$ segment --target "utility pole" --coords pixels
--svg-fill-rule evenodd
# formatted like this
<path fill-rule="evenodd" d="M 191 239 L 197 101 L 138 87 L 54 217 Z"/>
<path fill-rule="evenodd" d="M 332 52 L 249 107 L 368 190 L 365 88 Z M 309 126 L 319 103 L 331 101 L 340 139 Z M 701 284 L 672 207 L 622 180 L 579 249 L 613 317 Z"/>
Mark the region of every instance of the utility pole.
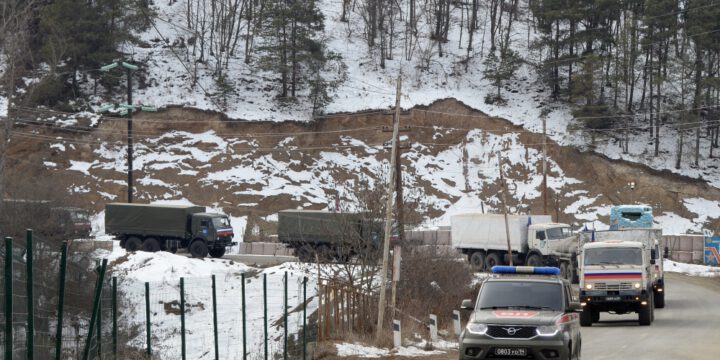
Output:
<path fill-rule="evenodd" d="M 546 116 L 542 116 L 543 126 L 543 160 L 542 164 L 543 176 L 543 191 L 544 215 L 548 215 L 547 202 L 547 152 L 546 145 L 547 141 L 546 122 Z"/>
<path fill-rule="evenodd" d="M 513 266 L 512 251 L 509 233 L 508 215 L 507 208 L 506 196 L 507 188 L 507 184 L 504 178 L 502 168 L 502 159 L 498 150 L 497 154 L 498 162 L 500 177 L 501 193 L 501 197 L 504 215 L 505 223 L 506 237 L 508 249 L 508 261 L 509 265 Z"/>
<path fill-rule="evenodd" d="M 396 102 L 393 129 L 390 172 L 390 177 L 388 180 L 388 187 L 386 199 L 386 216 L 384 230 L 383 257 L 381 272 L 381 280 L 376 329 L 376 341 L 379 342 L 381 337 L 384 319 L 386 296 L 386 287 L 388 267 L 389 249 L 392 226 L 392 219 L 393 189 L 396 184 L 395 178 L 399 129 L 401 90 L 401 76 L 398 76 L 396 94 Z"/>
<path fill-rule="evenodd" d="M 138 67 L 123 61 L 119 61 L 114 63 L 106 65 L 100 68 L 102 71 L 107 72 L 119 66 L 125 68 L 127 77 L 127 103 L 124 107 L 127 111 L 128 122 L 127 125 L 127 142 L 128 146 L 127 150 L 128 164 L 127 182 L 128 186 L 127 203 L 133 203 L 133 132 L 132 123 L 133 121 L 132 116 L 134 109 L 132 102 L 132 80 L 131 71 L 138 71 Z"/>

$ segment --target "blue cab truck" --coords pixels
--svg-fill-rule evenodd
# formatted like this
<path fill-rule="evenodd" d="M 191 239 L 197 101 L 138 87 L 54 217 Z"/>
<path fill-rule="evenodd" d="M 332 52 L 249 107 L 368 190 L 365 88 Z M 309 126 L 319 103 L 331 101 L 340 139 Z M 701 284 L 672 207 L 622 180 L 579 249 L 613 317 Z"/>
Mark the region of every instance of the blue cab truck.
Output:
<path fill-rule="evenodd" d="M 205 207 L 190 205 L 165 205 L 145 204 L 111 203 L 106 205 L 105 216 L 105 229 L 107 234 L 113 235 L 120 240 L 120 246 L 129 251 L 143 251 L 154 252 L 163 250 L 175 253 L 179 249 L 187 248 L 193 258 L 203 258 L 209 255 L 215 258 L 220 258 L 225 254 L 226 248 L 238 244 L 233 241 L 234 233 L 227 215 L 207 212 Z"/>

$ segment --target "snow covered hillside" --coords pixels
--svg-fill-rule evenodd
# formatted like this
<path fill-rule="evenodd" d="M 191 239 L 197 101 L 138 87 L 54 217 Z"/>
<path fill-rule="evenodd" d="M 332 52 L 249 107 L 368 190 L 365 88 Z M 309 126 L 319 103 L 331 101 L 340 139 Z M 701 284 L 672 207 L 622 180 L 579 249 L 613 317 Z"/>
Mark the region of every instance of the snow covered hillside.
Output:
<path fill-rule="evenodd" d="M 489 115 L 502 117 L 535 132 L 541 132 L 541 111 L 547 111 L 548 131 L 552 139 L 562 144 L 588 149 L 591 136 L 577 124 L 566 104 L 552 102 L 549 98 L 549 88 L 535 77 L 537 72 L 531 64 L 539 61 L 542 55 L 530 45 L 540 36 L 528 20 L 529 11 L 521 1 L 520 18 L 515 22 L 512 46 L 527 62 L 518 71 L 517 80 L 504 90 L 508 103 L 502 106 L 489 105 L 484 102 L 485 95 L 496 90 L 484 76 L 483 52 L 487 53 L 490 35 L 482 21 L 474 39 L 474 51 L 468 60 L 466 48 L 467 34 L 462 34 L 459 26 L 451 26 L 443 57 L 438 56 L 434 40 L 427 34 L 421 35 L 413 50 L 412 60 L 406 62 L 404 50 L 396 50 L 392 60 L 387 60 L 385 69 L 381 68 L 376 57 L 369 53 L 364 36 L 360 5 L 348 12 L 348 22 L 340 21 L 341 1 L 319 0 L 318 5 L 325 16 L 324 38 L 328 39 L 329 49 L 340 54 L 347 69 L 348 78 L 334 93 L 326 111 L 332 113 L 388 108 L 394 105 L 396 79 L 400 75 L 404 78 L 401 103 L 405 109 L 418 105 L 428 105 L 439 99 L 454 98 Z M 154 26 L 139 36 L 153 46 L 146 48 L 123 49 L 133 54 L 135 59 L 146 64 L 150 80 L 147 87 L 137 91 L 136 97 L 143 103 L 163 107 L 169 105 L 183 105 L 226 113 L 230 118 L 252 120 L 288 120 L 307 121 L 311 119 L 311 110 L 305 102 L 279 105 L 268 89 L 273 89 L 275 81 L 272 74 L 259 70 L 253 62 L 246 64 L 241 54 L 230 61 L 228 81 L 235 90 L 222 105 L 217 99 L 218 86 L 212 78 L 213 60 L 198 66 L 198 86 L 190 86 L 188 69 L 193 59 L 187 49 L 175 48 L 158 40 L 165 39 L 170 44 L 182 43 L 193 35 L 183 26 L 185 19 L 185 1 L 175 2 L 156 2 L 154 7 L 158 14 Z M 701 144 L 701 167 L 690 167 L 690 160 L 685 161 L 682 169 L 674 169 L 674 160 L 677 144 L 674 125 L 663 126 L 659 157 L 652 156 L 652 144 L 645 124 L 635 125 L 630 122 L 632 134 L 628 154 L 623 154 L 620 145 L 624 131 L 598 133 L 595 145 L 597 151 L 612 158 L 644 163 L 656 169 L 666 169 L 720 186 L 720 171 L 713 164 L 714 160 L 706 158 L 709 148 L 704 140 Z M 452 24 L 461 23 L 461 11 L 454 9 L 451 14 Z M 479 19 L 487 19 L 487 8 L 481 5 Z M 694 143 L 686 141 L 686 154 L 691 154 Z M 669 94 L 677 90 L 667 88 Z"/>

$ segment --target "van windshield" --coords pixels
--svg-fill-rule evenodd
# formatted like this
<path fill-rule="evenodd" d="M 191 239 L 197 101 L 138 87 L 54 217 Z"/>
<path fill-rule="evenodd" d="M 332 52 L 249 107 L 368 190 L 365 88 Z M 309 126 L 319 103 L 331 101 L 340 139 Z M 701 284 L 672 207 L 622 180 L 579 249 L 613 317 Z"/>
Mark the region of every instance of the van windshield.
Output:
<path fill-rule="evenodd" d="M 481 310 L 498 309 L 528 309 L 539 310 L 560 311 L 563 306 L 563 291 L 560 284 L 554 283 L 522 281 L 498 281 L 494 282 L 486 282 L 483 286 L 480 293 L 478 301 L 477 309 Z"/>
<path fill-rule="evenodd" d="M 218 229 L 226 228 L 230 227 L 230 223 L 227 217 L 216 217 L 211 219 L 215 228 Z"/>
<path fill-rule="evenodd" d="M 638 248 L 621 247 L 623 248 L 592 248 L 585 251 L 584 265 L 642 265 L 642 250 Z"/>

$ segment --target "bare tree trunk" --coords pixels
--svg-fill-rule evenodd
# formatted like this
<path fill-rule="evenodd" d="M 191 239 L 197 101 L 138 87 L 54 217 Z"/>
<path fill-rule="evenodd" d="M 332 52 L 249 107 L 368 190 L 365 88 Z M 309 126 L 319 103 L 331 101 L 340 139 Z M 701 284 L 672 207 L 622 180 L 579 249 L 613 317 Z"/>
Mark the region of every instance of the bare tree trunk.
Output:
<path fill-rule="evenodd" d="M 703 79 L 702 75 L 703 71 L 703 61 L 702 63 L 703 50 L 698 41 L 696 43 L 695 76 L 695 90 L 693 104 L 694 113 L 696 114 L 695 119 L 696 132 L 695 157 L 694 166 L 699 167 L 699 154 L 701 115 L 701 110 L 699 109 L 701 105 L 702 87 Z"/>

